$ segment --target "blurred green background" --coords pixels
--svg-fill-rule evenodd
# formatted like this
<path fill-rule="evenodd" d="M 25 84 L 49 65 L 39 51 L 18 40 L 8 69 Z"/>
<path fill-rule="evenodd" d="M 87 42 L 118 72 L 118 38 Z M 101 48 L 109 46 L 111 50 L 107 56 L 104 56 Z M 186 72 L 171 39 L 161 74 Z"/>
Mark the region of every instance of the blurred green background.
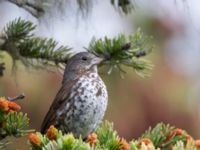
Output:
<path fill-rule="evenodd" d="M 156 45 L 154 51 L 147 57 L 155 66 L 151 73 L 151 76 L 147 78 L 140 78 L 131 68 L 125 68 L 126 72 L 123 79 L 120 77 L 118 72 L 108 75 L 105 68 L 99 68 L 99 72 L 106 84 L 109 95 L 109 99 L 108 108 L 106 112 L 105 119 L 111 122 L 114 122 L 114 127 L 120 135 L 128 140 L 139 137 L 150 126 L 154 126 L 160 122 L 168 123 L 177 127 L 185 129 L 190 134 L 196 138 L 200 137 L 199 128 L 199 83 L 198 61 L 196 61 L 194 66 L 191 62 L 196 59 L 195 55 L 187 55 L 187 53 L 184 49 L 189 50 L 192 54 L 192 48 L 186 47 L 184 44 L 190 45 L 194 43 L 188 42 L 199 39 L 187 34 L 190 28 L 193 28 L 192 24 L 185 23 L 185 19 L 182 14 L 177 14 L 158 15 L 163 13 L 148 10 L 145 6 L 144 10 L 137 10 L 128 16 L 128 24 L 132 31 L 140 27 L 145 34 L 153 36 L 152 45 Z M 47 70 L 36 70 L 32 69 L 28 70 L 18 62 L 18 68 L 15 75 L 12 75 L 12 61 L 10 56 L 4 53 L 4 57 L 1 61 L 6 62 L 6 71 L 4 75 L 0 80 L 0 95 L 12 97 L 21 93 L 25 93 L 26 97 L 25 100 L 19 101 L 23 112 L 27 113 L 30 118 L 30 127 L 39 131 L 43 119 L 61 85 L 62 75 L 60 72 L 55 69 Z M 26 137 L 19 139 L 13 139 L 13 144 L 9 145 L 7 149 L 16 149 L 17 146 L 20 149 L 27 149 Z M 183 53 L 190 57 L 190 59 L 183 57 Z"/>

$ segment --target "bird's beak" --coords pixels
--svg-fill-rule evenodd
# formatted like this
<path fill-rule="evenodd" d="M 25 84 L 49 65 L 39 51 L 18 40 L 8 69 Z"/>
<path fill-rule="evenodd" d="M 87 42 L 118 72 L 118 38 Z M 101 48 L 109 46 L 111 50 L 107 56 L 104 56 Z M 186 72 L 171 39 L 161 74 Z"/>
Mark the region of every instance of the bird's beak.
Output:
<path fill-rule="evenodd" d="M 104 58 L 99 57 L 95 57 L 92 61 L 93 64 L 96 65 L 100 64 L 104 59 Z"/>

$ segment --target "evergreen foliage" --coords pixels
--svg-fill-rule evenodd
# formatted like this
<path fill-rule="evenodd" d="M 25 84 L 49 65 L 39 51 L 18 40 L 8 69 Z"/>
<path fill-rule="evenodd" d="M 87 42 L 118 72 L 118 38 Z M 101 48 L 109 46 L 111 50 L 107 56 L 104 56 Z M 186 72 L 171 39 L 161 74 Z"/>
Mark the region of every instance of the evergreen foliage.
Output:
<path fill-rule="evenodd" d="M 36 27 L 32 22 L 23 20 L 19 18 L 7 24 L 3 31 L 2 35 L 1 37 L 4 41 L 0 48 L 3 52 L 4 51 L 8 52 L 11 56 L 14 62 L 18 60 L 20 60 L 26 67 L 33 66 L 35 67 L 47 65 L 52 65 L 52 61 L 54 65 L 58 65 L 59 63 L 63 63 L 66 61 L 69 54 L 69 48 L 68 48 L 64 46 L 59 46 L 57 42 L 56 41 L 52 39 L 42 38 L 35 36 L 34 31 Z"/>
<path fill-rule="evenodd" d="M 162 123 L 158 124 L 155 128 L 152 129 L 150 126 L 149 130 L 146 131 L 142 136 L 142 138 L 146 138 L 151 139 L 151 140 L 156 147 L 160 147 L 163 144 L 167 137 L 174 128 L 175 127 L 173 127 L 168 124 L 166 125 Z M 163 134 L 160 134 L 161 133 Z"/>
<path fill-rule="evenodd" d="M 19 105 L 14 102 L 10 101 L 5 98 L 1 97 L 3 98 L 0 98 L 0 140 L 2 140 L 6 138 L 8 136 L 21 137 L 26 135 L 29 133 L 35 131 L 33 130 L 28 130 L 29 124 L 29 119 L 26 114 L 21 113 L 23 112 L 18 112 L 21 108 Z M 9 142 L 0 142 L 0 149 L 5 147 L 8 143 Z"/>
<path fill-rule="evenodd" d="M 42 38 L 35 36 L 34 31 L 36 27 L 32 22 L 23 20 L 19 18 L 7 24 L 2 33 L 1 38 L 4 42 L 0 46 L 0 52 L 5 51 L 10 54 L 13 60 L 14 66 L 17 60 L 22 62 L 26 67 L 32 66 L 36 68 L 46 68 L 49 66 L 54 66 L 58 67 L 61 64 L 65 64 L 68 60 L 73 54 L 69 47 L 63 46 L 59 46 L 57 42 L 52 39 Z M 111 39 L 106 37 L 103 39 L 92 40 L 87 50 L 92 53 L 98 56 L 106 58 L 103 64 L 109 66 L 110 68 L 108 72 L 110 74 L 114 68 L 119 69 L 120 73 L 124 72 L 121 66 L 127 66 L 133 68 L 141 77 L 147 76 L 152 68 L 152 64 L 145 59 L 140 57 L 147 56 L 152 49 L 152 46 L 149 46 L 149 40 L 152 38 L 144 36 L 142 32 L 139 29 L 135 34 L 128 37 L 122 34 L 115 38 Z M 1 64 L 1 69 L 0 73 L 2 74 L 4 69 Z"/>
<path fill-rule="evenodd" d="M 119 137 L 117 133 L 113 128 L 113 124 L 106 121 L 98 129 L 95 133 L 95 137 L 94 134 L 92 139 L 89 135 L 87 140 L 83 141 L 81 137 L 77 139 L 71 134 L 64 134 L 60 131 L 51 126 L 47 132 L 46 135 L 42 135 L 42 134 L 38 132 L 29 136 L 29 141 L 33 150 L 77 150 L 81 149 L 86 150 L 198 150 L 199 146 L 196 141 L 192 139 L 192 137 L 187 134 L 184 130 L 175 128 L 172 126 L 161 123 L 157 125 L 153 128 L 151 128 L 144 133 L 139 139 L 130 141 L 129 143 L 124 139 Z"/>
<path fill-rule="evenodd" d="M 122 34 L 115 38 L 111 39 L 107 38 L 95 40 L 95 39 L 92 40 L 89 46 L 88 51 L 106 59 L 104 63 L 106 65 L 110 66 L 110 68 L 108 72 L 110 74 L 113 70 L 115 68 L 122 72 L 126 72 L 122 69 L 122 66 L 127 66 L 133 68 L 139 75 L 143 77 L 148 75 L 153 66 L 150 62 L 142 58 L 150 53 L 153 47 L 149 45 L 149 40 L 152 38 L 144 36 L 140 29 L 138 29 L 136 33 L 127 37 L 126 36 Z"/>

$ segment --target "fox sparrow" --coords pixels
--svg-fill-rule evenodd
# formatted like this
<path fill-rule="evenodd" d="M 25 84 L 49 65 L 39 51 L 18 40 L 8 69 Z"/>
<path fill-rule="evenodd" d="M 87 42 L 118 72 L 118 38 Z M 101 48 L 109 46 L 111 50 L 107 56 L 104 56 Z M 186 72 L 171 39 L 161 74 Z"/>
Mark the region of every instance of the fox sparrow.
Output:
<path fill-rule="evenodd" d="M 68 62 L 65 70 L 62 85 L 53 102 L 44 120 L 42 125 L 41 132 L 43 133 L 47 130 L 50 125 L 53 125 L 59 129 L 66 133 L 70 132 L 74 134 L 74 136 L 79 137 L 80 135 L 84 138 L 88 136 L 92 132 L 96 129 L 102 120 L 107 106 L 107 99 L 108 99 L 106 87 L 104 83 L 98 74 L 97 70 L 97 66 L 103 59 L 96 56 L 88 52 L 81 52 L 72 57 Z"/>

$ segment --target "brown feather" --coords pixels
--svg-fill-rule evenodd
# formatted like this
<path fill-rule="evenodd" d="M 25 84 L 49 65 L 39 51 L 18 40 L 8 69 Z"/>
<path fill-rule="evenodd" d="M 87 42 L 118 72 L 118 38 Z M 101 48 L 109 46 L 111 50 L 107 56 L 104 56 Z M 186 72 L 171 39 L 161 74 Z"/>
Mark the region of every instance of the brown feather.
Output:
<path fill-rule="evenodd" d="M 50 125 L 54 125 L 56 126 L 55 122 L 56 116 L 56 110 L 58 110 L 65 101 L 67 101 L 73 85 L 74 85 L 75 81 L 76 83 L 78 79 L 75 80 L 67 81 L 62 84 L 62 86 L 58 92 L 48 112 L 45 117 L 41 127 L 41 133 L 45 133 L 45 132 L 48 128 Z"/>

